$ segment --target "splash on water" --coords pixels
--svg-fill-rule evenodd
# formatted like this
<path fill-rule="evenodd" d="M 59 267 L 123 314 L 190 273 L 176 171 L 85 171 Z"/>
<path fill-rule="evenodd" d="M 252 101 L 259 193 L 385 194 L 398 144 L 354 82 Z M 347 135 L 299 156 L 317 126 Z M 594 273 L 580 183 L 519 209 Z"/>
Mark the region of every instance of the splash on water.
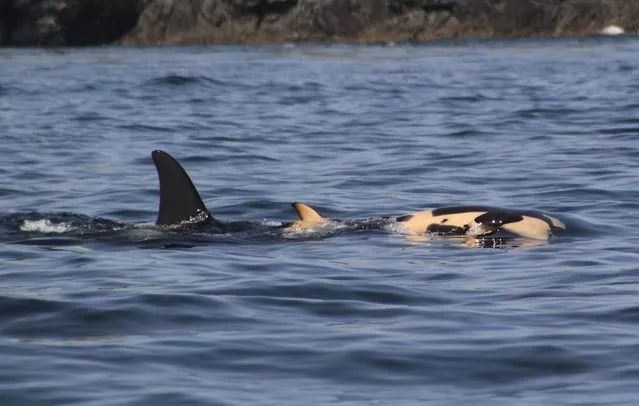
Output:
<path fill-rule="evenodd" d="M 327 237 L 342 231 L 348 230 L 348 225 L 342 222 L 330 220 L 326 220 L 310 227 L 302 228 L 297 228 L 293 227 L 289 228 L 284 228 L 282 231 L 282 235 L 286 238 L 294 239 L 297 238 L 320 238 Z"/>
<path fill-rule="evenodd" d="M 55 223 L 48 219 L 41 219 L 39 220 L 24 220 L 20 225 L 20 230 L 27 232 L 52 233 L 64 233 L 72 230 L 72 226 L 69 224 L 63 222 Z"/>

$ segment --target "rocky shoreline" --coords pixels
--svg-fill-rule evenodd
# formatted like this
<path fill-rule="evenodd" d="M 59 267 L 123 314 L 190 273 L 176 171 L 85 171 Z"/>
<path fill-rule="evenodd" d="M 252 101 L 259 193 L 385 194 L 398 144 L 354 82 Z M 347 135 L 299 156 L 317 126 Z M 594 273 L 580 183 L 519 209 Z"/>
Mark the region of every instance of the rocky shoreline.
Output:
<path fill-rule="evenodd" d="M 365 43 L 419 41 L 438 39 L 478 37 L 575 36 L 599 34 L 608 26 L 621 27 L 626 33 L 637 33 L 639 29 L 639 0 L 0 0 L 0 46 L 82 46 L 112 44 L 146 45 L 167 44 L 229 44 L 297 42 L 361 42 Z M 620 33 L 617 28 L 609 33 Z"/>

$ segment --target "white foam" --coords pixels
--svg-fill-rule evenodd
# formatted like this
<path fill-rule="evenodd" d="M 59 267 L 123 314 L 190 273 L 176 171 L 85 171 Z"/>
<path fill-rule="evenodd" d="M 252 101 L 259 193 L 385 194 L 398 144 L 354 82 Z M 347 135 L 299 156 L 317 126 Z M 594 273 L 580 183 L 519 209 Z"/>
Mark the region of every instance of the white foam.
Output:
<path fill-rule="evenodd" d="M 611 35 L 609 36 L 621 35 L 625 33 L 624 29 L 622 27 L 614 25 L 610 25 L 601 30 L 600 33 L 602 35 Z"/>
<path fill-rule="evenodd" d="M 344 223 L 330 220 L 326 220 L 314 226 L 302 229 L 289 229 L 287 228 L 283 229 L 283 236 L 287 238 L 312 237 L 320 237 L 332 234 L 341 230 L 347 227 Z"/>
<path fill-rule="evenodd" d="M 408 231 L 408 230 L 402 223 L 396 222 L 392 222 L 384 226 L 386 231 L 395 234 L 407 235 L 412 233 Z"/>
<path fill-rule="evenodd" d="M 208 221 L 210 217 L 209 213 L 200 209 L 199 208 L 195 215 L 190 217 L 187 219 L 174 224 L 163 225 L 159 226 L 167 230 L 176 229 L 180 229 L 183 227 L 200 224 Z"/>
<path fill-rule="evenodd" d="M 55 233 L 62 233 L 70 231 L 72 228 L 72 226 L 68 224 L 63 222 L 57 223 L 53 223 L 47 219 L 42 219 L 40 220 L 24 220 L 20 226 L 20 230 L 27 232 Z"/>
<path fill-rule="evenodd" d="M 259 223 L 265 226 L 276 227 L 278 227 L 282 225 L 282 222 L 273 220 L 263 219 L 264 220 L 259 221 Z"/>

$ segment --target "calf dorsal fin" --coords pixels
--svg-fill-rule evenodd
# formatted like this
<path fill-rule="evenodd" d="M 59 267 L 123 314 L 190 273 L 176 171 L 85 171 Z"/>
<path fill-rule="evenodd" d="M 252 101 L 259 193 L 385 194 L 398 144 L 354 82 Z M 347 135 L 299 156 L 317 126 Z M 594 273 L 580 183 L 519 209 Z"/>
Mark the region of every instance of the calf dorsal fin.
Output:
<path fill-rule="evenodd" d="M 169 154 L 160 150 L 152 151 L 152 157 L 158 173 L 160 188 L 160 201 L 158 214 L 156 225 L 176 225 L 187 222 L 192 224 L 196 224 L 209 222 L 213 219 L 200 197 L 189 176 L 179 163 Z"/>
<path fill-rule="evenodd" d="M 296 202 L 291 205 L 296 211 L 302 222 L 310 222 L 315 223 L 324 220 L 324 219 L 316 210 L 309 206 L 303 203 Z"/>

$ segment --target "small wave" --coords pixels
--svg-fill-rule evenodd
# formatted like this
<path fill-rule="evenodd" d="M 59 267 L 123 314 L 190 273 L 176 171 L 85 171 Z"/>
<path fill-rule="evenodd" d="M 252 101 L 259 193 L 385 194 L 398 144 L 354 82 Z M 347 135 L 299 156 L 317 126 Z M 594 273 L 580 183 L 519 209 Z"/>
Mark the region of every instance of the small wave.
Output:
<path fill-rule="evenodd" d="M 194 76 L 189 76 L 173 74 L 168 75 L 152 79 L 146 82 L 147 84 L 154 85 L 160 85 L 181 86 L 194 84 L 198 84 L 207 83 L 217 85 L 223 85 L 224 83 L 215 79 L 200 75 Z"/>
<path fill-rule="evenodd" d="M 165 230 L 187 230 L 192 227 L 195 227 L 202 224 L 209 222 L 211 219 L 209 213 L 198 209 L 196 214 L 186 219 L 174 224 L 160 225 L 160 227 Z"/>
<path fill-rule="evenodd" d="M 299 229 L 283 229 L 283 237 L 292 239 L 301 238 L 320 238 L 332 235 L 348 229 L 347 225 L 341 222 L 329 220 L 307 228 Z"/>
<path fill-rule="evenodd" d="M 101 115 L 101 114 L 94 112 L 84 112 L 86 113 L 81 113 L 71 118 L 71 120 L 81 122 L 85 122 L 104 121 L 108 119 L 107 117 Z"/>
<path fill-rule="evenodd" d="M 385 225 L 384 229 L 388 232 L 394 234 L 406 235 L 410 234 L 409 232 L 403 224 L 398 222 L 391 222 L 386 225 Z"/>
<path fill-rule="evenodd" d="M 282 222 L 273 220 L 263 219 L 264 220 L 260 220 L 259 223 L 260 224 L 267 227 L 280 227 L 282 224 Z"/>
<path fill-rule="evenodd" d="M 119 128 L 132 131 L 141 132 L 163 132 L 167 133 L 172 131 L 172 128 L 163 126 L 152 125 L 138 124 L 128 124 L 124 125 L 120 125 Z"/>
<path fill-rule="evenodd" d="M 54 233 L 64 233 L 69 231 L 73 228 L 71 225 L 63 222 L 55 223 L 48 219 L 41 219 L 39 220 L 24 220 L 20 226 L 20 230 L 27 232 Z"/>

